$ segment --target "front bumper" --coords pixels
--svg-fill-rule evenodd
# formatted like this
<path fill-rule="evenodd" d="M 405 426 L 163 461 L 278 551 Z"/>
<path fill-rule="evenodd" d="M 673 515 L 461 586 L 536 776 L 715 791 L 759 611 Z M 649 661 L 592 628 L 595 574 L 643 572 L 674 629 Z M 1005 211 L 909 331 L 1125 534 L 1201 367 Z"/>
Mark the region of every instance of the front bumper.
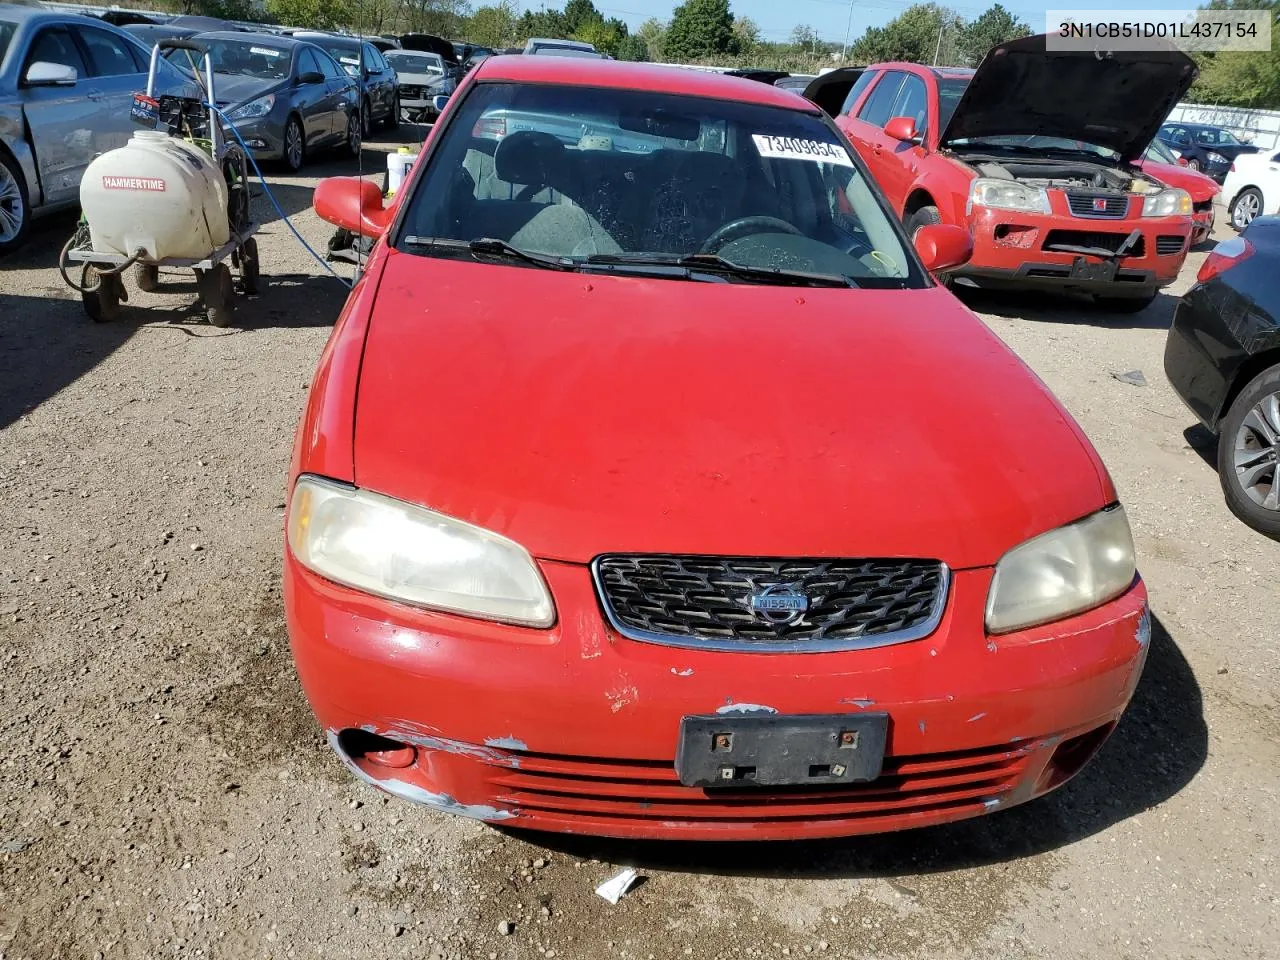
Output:
<path fill-rule="evenodd" d="M 1115 602 L 1060 623 L 991 639 L 981 629 L 990 569 L 956 571 L 942 623 L 931 637 L 895 646 L 824 654 L 736 654 L 675 648 L 626 640 L 606 625 L 586 566 L 541 563 L 561 616 L 553 629 L 533 630 L 468 620 L 378 600 L 317 578 L 286 555 L 284 581 L 287 623 L 301 683 L 333 747 L 356 776 L 395 795 L 453 813 L 534 829 L 629 837 L 707 839 L 781 839 L 879 832 L 964 819 L 1039 796 L 1073 776 L 1105 740 L 1134 692 L 1146 654 L 1151 627 L 1141 580 Z M 885 764 L 879 780 L 854 786 L 724 791 L 683 786 L 675 775 L 674 756 L 681 717 L 735 707 L 768 707 L 782 714 L 886 712 L 890 718 Z"/>
<path fill-rule="evenodd" d="M 1068 290 L 1112 297 L 1145 297 L 1176 280 L 1189 246 L 1193 227 L 1192 218 L 1184 216 L 1137 219 L 1090 219 L 1069 215 L 1062 194 L 1050 192 L 1055 213 L 1037 214 L 977 207 L 968 218 L 975 249 L 969 263 L 952 273 L 956 277 L 967 277 L 980 287 L 1011 286 Z M 1064 239 L 1081 247 L 1109 243 L 1114 250 L 1133 229 L 1140 230 L 1142 238 L 1133 253 L 1118 258 L 1115 278 L 1103 280 L 1082 278 L 1076 266 L 1078 260 L 1089 265 L 1102 264 L 1107 258 L 1044 248 Z"/>
<path fill-rule="evenodd" d="M 283 153 L 283 137 L 284 121 L 276 124 L 269 115 L 259 118 L 235 122 L 236 130 L 246 146 L 255 159 L 266 160 L 279 158 Z M 224 137 L 227 142 L 236 142 L 235 135 L 224 125 Z"/>

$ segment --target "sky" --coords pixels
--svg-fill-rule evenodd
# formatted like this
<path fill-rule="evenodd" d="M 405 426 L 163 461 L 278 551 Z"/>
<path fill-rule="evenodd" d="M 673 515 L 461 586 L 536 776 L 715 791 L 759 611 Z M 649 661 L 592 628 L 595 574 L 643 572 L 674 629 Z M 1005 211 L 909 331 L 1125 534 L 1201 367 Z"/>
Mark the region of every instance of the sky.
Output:
<path fill-rule="evenodd" d="M 797 24 L 811 25 L 824 40 L 839 42 L 844 40 L 850 12 L 850 0 L 730 0 L 734 15 L 750 17 L 760 28 L 764 40 L 785 41 Z M 1148 10 L 1193 9 L 1199 4 L 1171 2 L 1167 0 L 1122 0 L 1112 4 L 1083 0 L 1063 0 L 1048 7 L 1043 3 L 1029 3 L 1024 0 L 1004 0 L 1003 5 L 1038 32 L 1044 32 L 1046 9 L 1104 9 L 1113 14 L 1118 10 Z M 650 17 L 668 21 L 679 0 L 595 0 L 596 7 L 606 15 L 621 18 L 633 29 Z M 856 39 L 869 27 L 883 25 L 911 5 L 913 0 L 854 0 L 850 40 Z M 968 19 L 976 17 L 990 5 L 982 0 L 958 0 L 954 3 L 938 0 Z M 555 0 L 520 0 L 521 9 L 563 6 Z"/>

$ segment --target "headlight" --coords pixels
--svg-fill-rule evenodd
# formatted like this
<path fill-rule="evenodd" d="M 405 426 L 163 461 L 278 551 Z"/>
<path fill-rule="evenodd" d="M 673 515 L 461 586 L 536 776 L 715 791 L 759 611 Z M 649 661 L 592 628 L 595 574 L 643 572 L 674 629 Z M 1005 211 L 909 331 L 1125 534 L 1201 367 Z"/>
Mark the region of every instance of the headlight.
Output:
<path fill-rule="evenodd" d="M 1136 575 L 1135 555 L 1129 526 L 1123 508 L 1117 505 L 1023 543 L 1004 555 L 997 565 L 987 601 L 986 626 L 989 633 L 1003 633 L 1068 617 L 1098 606 L 1126 591 Z"/>
<path fill-rule="evenodd" d="M 1175 188 L 1144 196 L 1142 217 L 1161 217 L 1177 215 L 1190 215 L 1193 210 L 1192 200 L 1188 192 L 1181 189 Z"/>
<path fill-rule="evenodd" d="M 1228 163 L 1227 158 L 1219 153 L 1210 151 L 1206 154 L 1208 162 L 1215 164 L 1224 164 Z"/>
<path fill-rule="evenodd" d="M 295 486 L 289 518 L 288 539 L 291 550 L 300 563 L 321 576 L 379 596 L 454 613 L 534 627 L 549 627 L 555 620 L 554 605 L 547 588 L 530 555 L 521 546 L 497 534 L 409 503 L 306 475 Z"/>
<path fill-rule="evenodd" d="M 275 99 L 274 94 L 268 94 L 251 101 L 229 112 L 228 118 L 233 121 L 259 118 L 268 114 L 274 105 Z"/>
<path fill-rule="evenodd" d="M 973 181 L 968 199 L 966 211 L 968 214 L 976 206 L 1041 213 L 1050 213 L 1050 208 L 1047 192 L 1042 188 L 1027 186 L 1016 181 L 990 178 L 979 178 Z"/>

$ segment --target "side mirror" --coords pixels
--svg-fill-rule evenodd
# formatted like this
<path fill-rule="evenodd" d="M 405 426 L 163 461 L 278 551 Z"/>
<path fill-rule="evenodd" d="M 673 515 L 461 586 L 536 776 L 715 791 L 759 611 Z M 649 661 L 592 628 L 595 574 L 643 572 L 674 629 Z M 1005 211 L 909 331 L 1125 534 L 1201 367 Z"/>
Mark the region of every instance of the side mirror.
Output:
<path fill-rule="evenodd" d="M 308 71 L 299 75 L 299 83 L 306 85 L 323 83 L 325 78 L 321 72 L 315 71 Z"/>
<path fill-rule="evenodd" d="M 67 86 L 74 85 L 78 79 L 78 74 L 75 68 L 65 65 L 42 61 L 37 61 L 30 64 L 24 78 L 24 84 L 31 87 L 50 86 Z"/>
<path fill-rule="evenodd" d="M 923 139 L 918 133 L 914 119 L 909 117 L 901 116 L 890 119 L 884 129 L 887 136 L 898 141 L 919 144 Z"/>
<path fill-rule="evenodd" d="M 313 205 L 318 215 L 324 220 L 357 234 L 376 239 L 384 234 L 391 221 L 392 212 L 384 208 L 382 194 L 375 183 L 356 177 L 334 177 L 321 180 L 314 190 Z"/>
<path fill-rule="evenodd" d="M 973 250 L 973 240 L 968 230 L 960 226 L 948 224 L 932 224 L 921 227 L 915 234 L 914 246 L 930 273 L 936 273 L 959 267 L 970 260 Z"/>
<path fill-rule="evenodd" d="M 449 97 L 446 95 L 437 95 L 433 97 L 433 107 L 438 112 L 443 112 L 449 101 Z"/>

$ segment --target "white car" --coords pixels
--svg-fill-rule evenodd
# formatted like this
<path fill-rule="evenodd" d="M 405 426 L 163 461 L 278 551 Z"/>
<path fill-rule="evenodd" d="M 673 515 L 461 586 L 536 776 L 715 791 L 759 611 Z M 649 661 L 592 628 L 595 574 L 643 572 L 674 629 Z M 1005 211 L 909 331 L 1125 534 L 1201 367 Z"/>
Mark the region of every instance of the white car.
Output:
<path fill-rule="evenodd" d="M 1243 154 L 1236 157 L 1224 180 L 1222 194 L 1227 201 L 1230 221 L 1237 231 L 1243 231 L 1255 217 L 1265 214 L 1280 214 L 1280 152 L 1264 151 L 1253 154 Z"/>

